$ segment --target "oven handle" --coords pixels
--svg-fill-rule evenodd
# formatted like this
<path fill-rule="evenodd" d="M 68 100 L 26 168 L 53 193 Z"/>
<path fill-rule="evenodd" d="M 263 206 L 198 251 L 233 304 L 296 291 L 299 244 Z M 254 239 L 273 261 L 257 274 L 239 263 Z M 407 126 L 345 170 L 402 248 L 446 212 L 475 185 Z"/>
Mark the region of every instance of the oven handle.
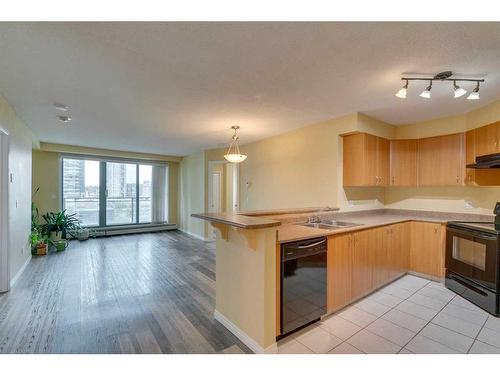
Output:
<path fill-rule="evenodd" d="M 483 296 L 488 296 L 488 294 L 484 292 L 470 284 L 463 281 L 457 278 L 453 275 L 451 275 L 447 276 L 465 287 Z"/>
<path fill-rule="evenodd" d="M 458 230 L 454 228 L 452 229 L 447 229 L 452 233 L 460 235 L 461 234 L 469 235 L 473 237 L 482 239 L 490 241 L 496 241 L 497 237 L 493 235 L 489 236 L 490 235 L 481 234 L 475 231 L 466 229 L 462 229 Z"/>
<path fill-rule="evenodd" d="M 300 249 L 305 249 L 317 246 L 326 242 L 326 239 L 324 239 L 317 242 L 311 244 L 305 245 L 301 245 L 287 248 L 289 249 L 287 250 Z"/>

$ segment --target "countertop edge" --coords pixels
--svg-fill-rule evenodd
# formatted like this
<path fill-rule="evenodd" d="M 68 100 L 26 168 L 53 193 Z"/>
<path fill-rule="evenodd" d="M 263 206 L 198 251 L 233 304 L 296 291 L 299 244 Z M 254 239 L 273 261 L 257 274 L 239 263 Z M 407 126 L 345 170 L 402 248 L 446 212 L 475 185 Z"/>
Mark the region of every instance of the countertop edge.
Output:
<path fill-rule="evenodd" d="M 276 227 L 281 225 L 280 221 L 268 219 L 263 219 L 256 217 L 251 217 L 243 215 L 234 214 L 200 213 L 198 214 L 191 214 L 191 217 L 209 221 L 228 225 L 239 228 L 246 229 L 260 229 Z"/>

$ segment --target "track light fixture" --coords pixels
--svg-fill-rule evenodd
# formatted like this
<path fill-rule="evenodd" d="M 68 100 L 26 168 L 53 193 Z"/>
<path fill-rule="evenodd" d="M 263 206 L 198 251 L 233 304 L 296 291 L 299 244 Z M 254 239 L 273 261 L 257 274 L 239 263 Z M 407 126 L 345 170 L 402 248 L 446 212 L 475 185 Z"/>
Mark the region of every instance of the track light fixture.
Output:
<path fill-rule="evenodd" d="M 403 99 L 407 97 L 409 81 L 429 81 L 429 84 L 423 92 L 419 96 L 426 99 L 431 99 L 431 92 L 433 81 L 453 81 L 453 88 L 454 98 L 458 98 L 464 96 L 468 91 L 458 85 L 457 86 L 457 82 L 476 82 L 476 87 L 469 95 L 466 99 L 473 100 L 479 100 L 479 86 L 480 82 L 484 82 L 484 79 L 460 78 L 449 78 L 454 74 L 450 71 L 444 71 L 446 72 L 441 72 L 435 75 L 431 78 L 413 77 L 402 77 L 401 80 L 405 81 L 405 85 L 394 95 L 397 97 Z"/>

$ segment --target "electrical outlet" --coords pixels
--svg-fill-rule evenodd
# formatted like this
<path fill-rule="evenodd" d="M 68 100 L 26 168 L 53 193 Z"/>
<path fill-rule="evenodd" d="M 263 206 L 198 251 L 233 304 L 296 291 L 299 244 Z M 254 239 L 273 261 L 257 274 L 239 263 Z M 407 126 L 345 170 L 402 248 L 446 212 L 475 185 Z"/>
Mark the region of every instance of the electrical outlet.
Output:
<path fill-rule="evenodd" d="M 473 202 L 469 201 L 465 201 L 465 209 L 472 209 L 476 208 Z"/>

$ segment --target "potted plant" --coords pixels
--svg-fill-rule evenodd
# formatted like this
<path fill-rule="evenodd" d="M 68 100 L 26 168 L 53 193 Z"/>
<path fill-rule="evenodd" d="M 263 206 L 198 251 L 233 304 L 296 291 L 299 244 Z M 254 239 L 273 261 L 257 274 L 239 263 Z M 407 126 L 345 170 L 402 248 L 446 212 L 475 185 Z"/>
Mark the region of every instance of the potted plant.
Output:
<path fill-rule="evenodd" d="M 43 226 L 43 233 L 49 235 L 50 239 L 54 243 L 68 238 L 68 235 L 74 237 L 78 230 L 81 228 L 79 220 L 76 218 L 76 214 L 67 214 L 65 210 L 56 213 L 52 212 L 47 213 L 42 216 L 46 223 Z"/>

